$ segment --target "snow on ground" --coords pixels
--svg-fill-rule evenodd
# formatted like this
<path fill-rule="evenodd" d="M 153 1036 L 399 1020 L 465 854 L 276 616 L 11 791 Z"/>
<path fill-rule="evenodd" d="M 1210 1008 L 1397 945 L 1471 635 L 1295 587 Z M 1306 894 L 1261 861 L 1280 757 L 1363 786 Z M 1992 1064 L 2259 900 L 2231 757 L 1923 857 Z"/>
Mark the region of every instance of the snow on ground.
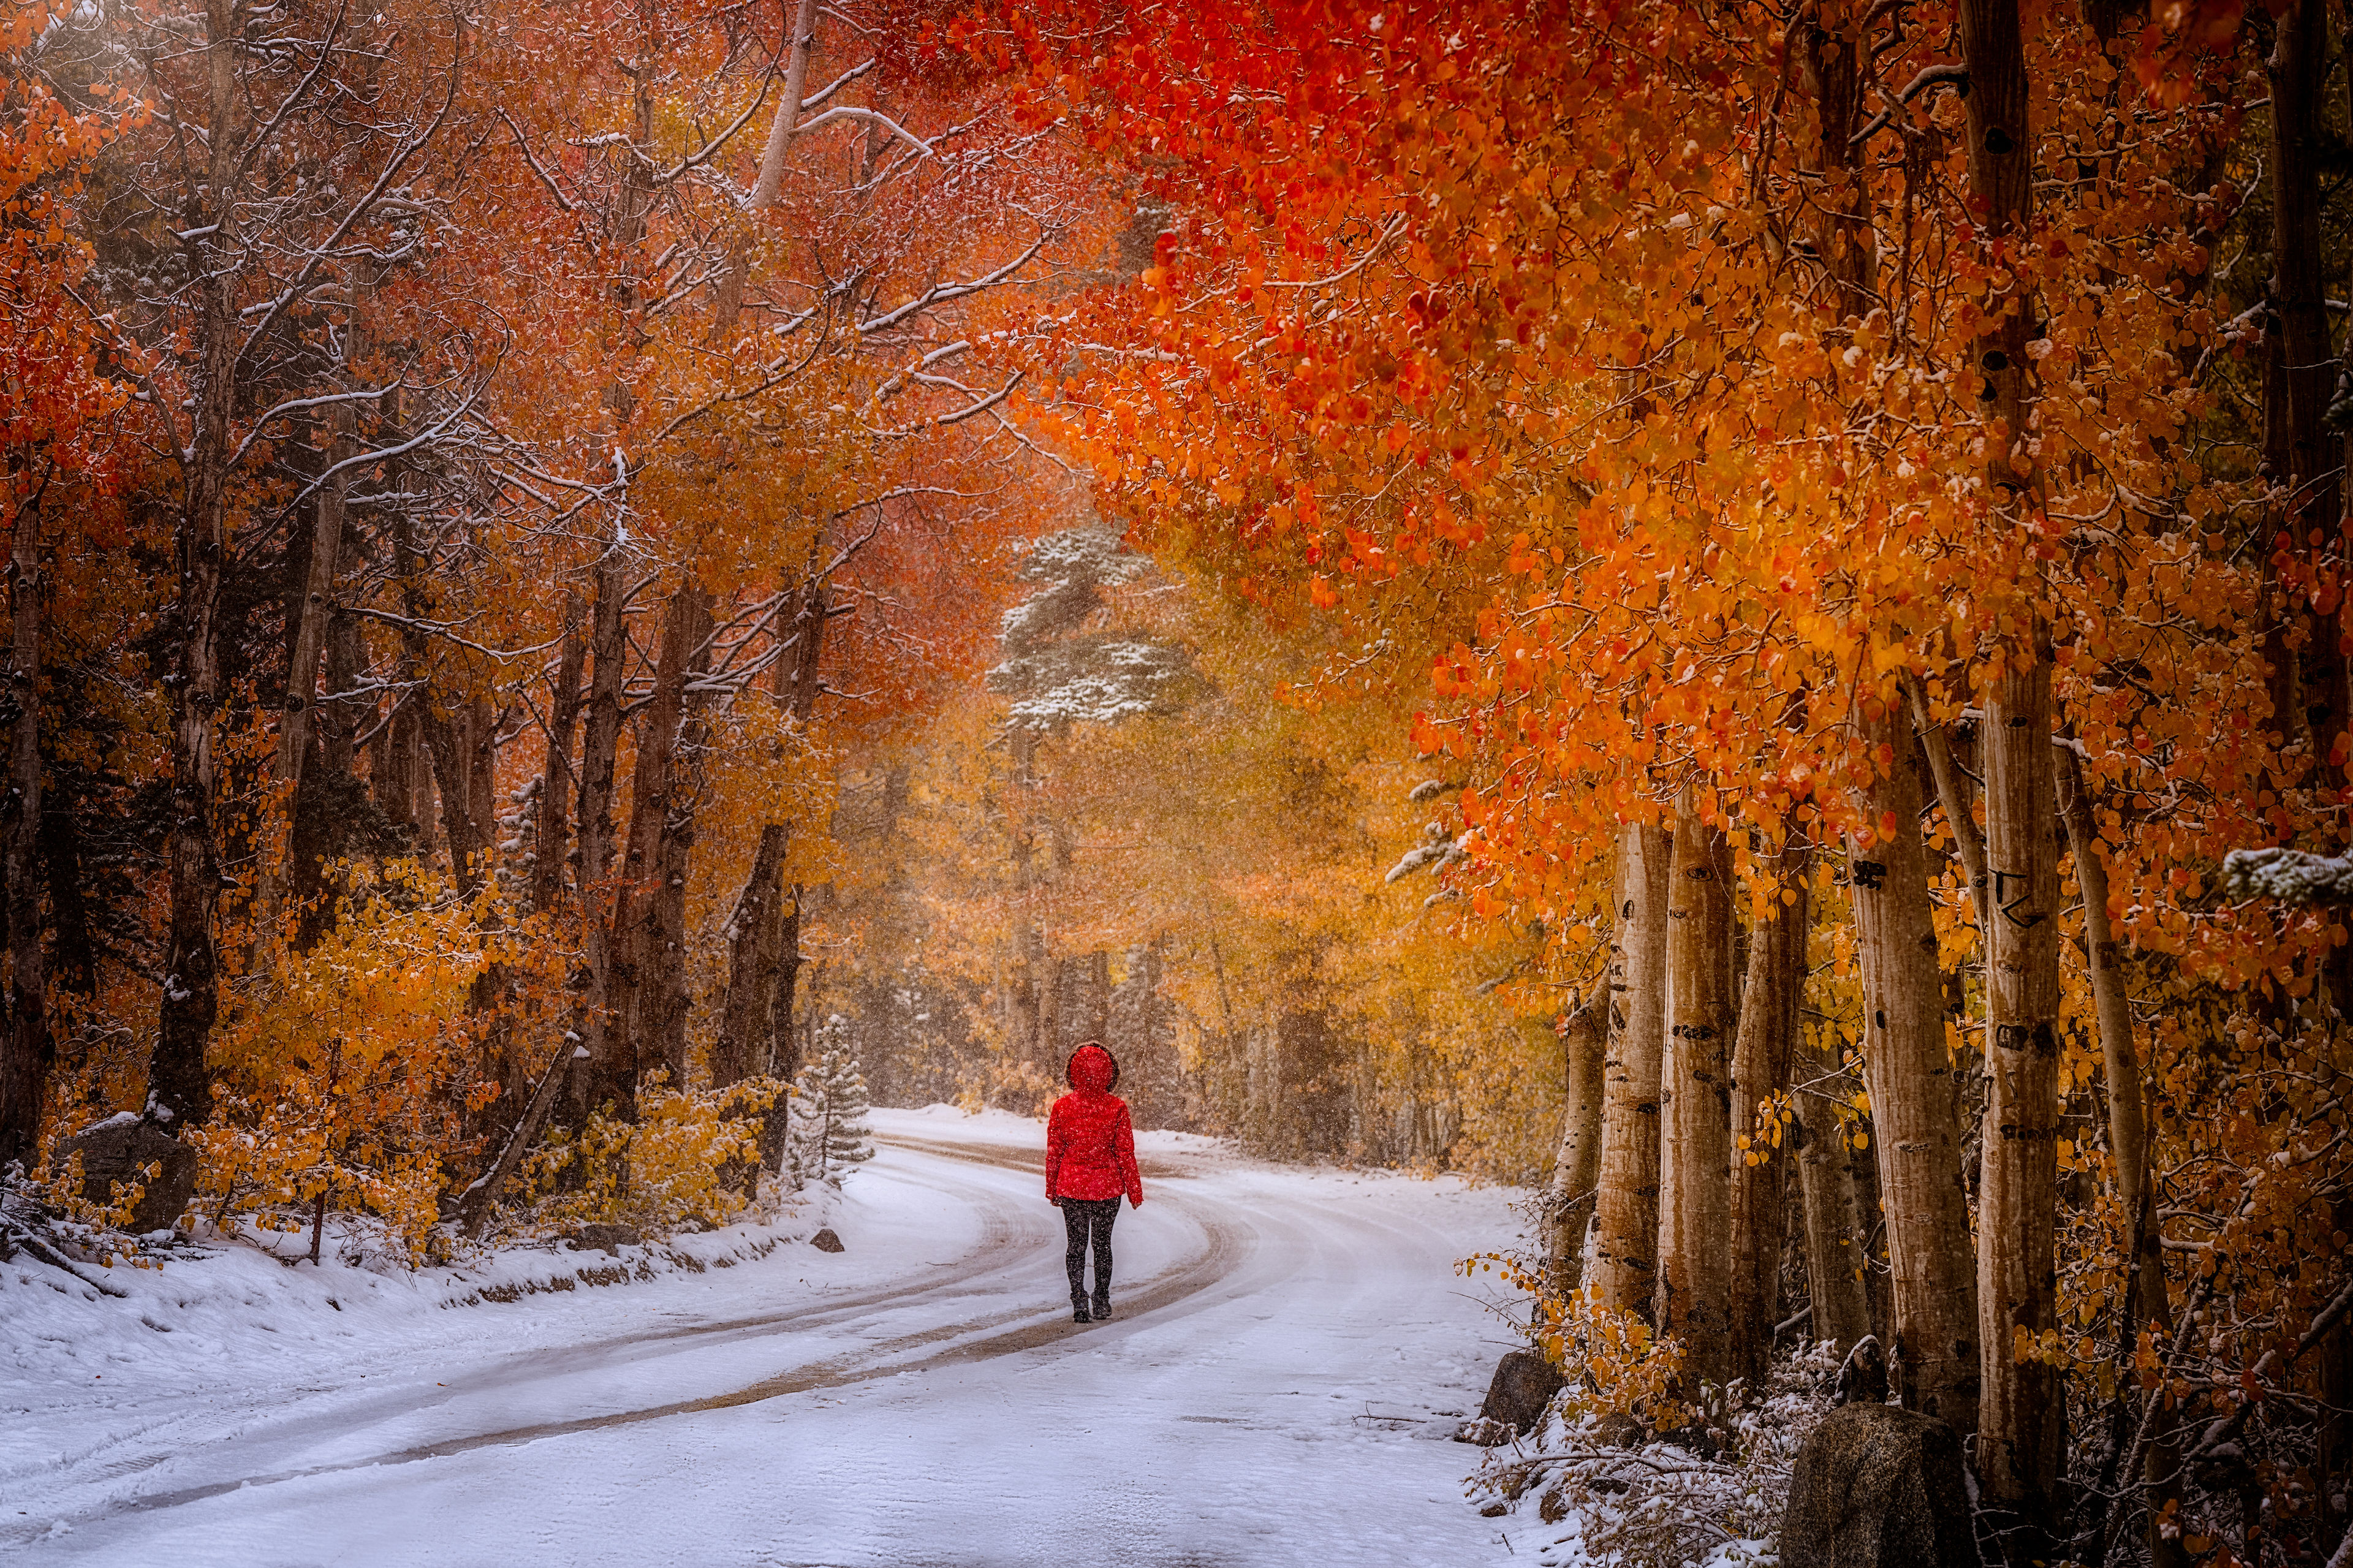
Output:
<path fill-rule="evenodd" d="M 1478 1451 L 1441 1440 L 1475 1405 L 1506 1335 L 1452 1262 L 1514 1239 L 1506 1193 L 1387 1174 L 1261 1166 L 1194 1136 L 1144 1134 L 1146 1205 L 1120 1217 L 1113 1321 L 1082 1327 L 1068 1321 L 1059 1215 L 1043 1201 L 1039 1122 L 938 1108 L 872 1114 L 883 1151 L 853 1176 L 830 1219 L 849 1250 L 831 1257 L 800 1244 L 811 1218 L 681 1239 L 702 1273 L 639 1247 L 603 1254 L 504 1253 L 487 1271 L 395 1274 L 283 1264 L 245 1247 L 152 1270 L 90 1270 L 129 1294 L 102 1300 L 24 1255 L 0 1268 L 0 1556 L 37 1563 L 309 1564 L 752 1564 L 816 1568 L 1015 1568 L 1060 1563 L 1170 1568 L 1470 1564 L 1525 1560 L 1533 1531 L 1510 1543 L 1464 1495 Z M 483 1284 L 660 1261 L 627 1284 L 482 1301 Z"/>

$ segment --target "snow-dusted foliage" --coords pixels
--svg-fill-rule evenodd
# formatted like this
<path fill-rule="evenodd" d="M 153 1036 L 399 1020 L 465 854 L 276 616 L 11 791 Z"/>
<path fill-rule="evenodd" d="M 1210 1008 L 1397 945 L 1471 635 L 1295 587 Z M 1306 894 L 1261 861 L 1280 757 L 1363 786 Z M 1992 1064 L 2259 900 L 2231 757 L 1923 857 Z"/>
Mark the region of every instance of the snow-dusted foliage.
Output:
<path fill-rule="evenodd" d="M 836 1014 L 819 1029 L 815 1055 L 796 1078 L 790 1103 L 786 1158 L 787 1172 L 796 1189 L 819 1184 L 839 1188 L 851 1169 L 874 1156 L 867 1113 L 870 1104 L 867 1088 L 848 1039 L 847 1023 Z"/>
<path fill-rule="evenodd" d="M 1807 1434 L 1830 1410 L 1837 1358 L 1825 1344 L 1775 1365 L 1770 1394 L 1756 1408 L 1742 1408 L 1736 1393 L 1713 1390 L 1683 1430 L 1661 1437 L 1626 1415 L 1604 1414 L 1575 1380 L 1561 1392 L 1535 1436 L 1493 1451 L 1477 1482 L 1506 1510 L 1526 1509 L 1531 1499 L 1543 1523 L 1558 1525 L 1566 1560 L 1623 1568 L 1716 1568 L 1778 1563 L 1777 1537 L 1797 1452 Z"/>
<path fill-rule="evenodd" d="M 2353 903 L 2353 856 L 2326 856 L 2280 847 L 2232 850 L 2223 860 L 2223 886 L 2228 896 L 2235 899 L 2267 898 L 2293 903 Z"/>
<path fill-rule="evenodd" d="M 1005 659 L 987 673 L 988 689 L 1013 699 L 1008 719 L 1016 727 L 1049 731 L 1073 723 L 1107 723 L 1164 709 L 1191 666 L 1183 649 L 1091 627 L 1097 612 L 1106 606 L 1105 589 L 1142 578 L 1155 568 L 1148 557 L 1127 551 L 1114 531 L 1091 524 L 1046 536 L 1032 545 L 1022 568 L 1023 580 L 1038 584 L 1037 591 L 1007 612 L 1001 627 Z"/>

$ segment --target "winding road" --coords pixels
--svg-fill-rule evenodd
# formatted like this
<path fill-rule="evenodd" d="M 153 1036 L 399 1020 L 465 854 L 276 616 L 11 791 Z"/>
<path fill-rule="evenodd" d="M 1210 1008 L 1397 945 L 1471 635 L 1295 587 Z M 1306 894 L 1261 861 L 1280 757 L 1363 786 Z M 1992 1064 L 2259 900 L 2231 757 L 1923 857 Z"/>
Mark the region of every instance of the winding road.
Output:
<path fill-rule="evenodd" d="M 1018 1564 L 1435 1564 L 1489 1561 L 1504 1550 L 1461 1495 L 1472 1452 L 1437 1438 L 1471 1403 L 1499 1338 L 1451 1266 L 1509 1234 L 1500 1200 L 1443 1184 L 1277 1170 L 1212 1159 L 1146 1159 L 1147 1205 L 1122 1215 L 1114 1320 L 1080 1327 L 1064 1306 L 1059 1216 L 1039 1197 L 1037 1152 L 886 1118 L 885 1149 L 851 1184 L 861 1208 L 842 1226 L 871 1280 L 755 1310 L 737 1279 L 731 1311 L 665 1317 L 623 1299 L 653 1300 L 660 1285 L 612 1289 L 611 1332 L 361 1381 L 207 1394 L 30 1475 L 0 1475 L 0 1493 L 37 1484 L 47 1507 L 0 1523 L 0 1552 L 38 1562 L 193 1564 L 670 1563 L 984 1568 Z M 779 1257 L 740 1272 L 794 1266 Z"/>

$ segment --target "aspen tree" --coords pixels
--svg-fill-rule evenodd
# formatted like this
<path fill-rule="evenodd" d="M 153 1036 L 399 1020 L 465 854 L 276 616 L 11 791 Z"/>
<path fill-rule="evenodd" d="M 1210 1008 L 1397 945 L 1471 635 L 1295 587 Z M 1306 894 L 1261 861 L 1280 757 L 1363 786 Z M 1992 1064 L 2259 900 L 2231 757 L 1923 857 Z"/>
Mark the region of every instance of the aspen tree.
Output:
<path fill-rule="evenodd" d="M 1660 1226 L 1655 1318 L 1660 1332 L 1683 1342 L 1685 1378 L 1720 1385 L 1734 1374 L 1729 1310 L 1732 1289 L 1730 1159 L 1731 1057 L 1736 1023 L 1732 995 L 1733 935 L 1728 854 L 1722 829 L 1702 821 L 1689 787 L 1677 802 L 1671 861 L 1666 948 L 1666 1032 L 1661 1091 Z"/>
<path fill-rule="evenodd" d="M 1546 1197 L 1545 1248 L 1555 1293 L 1565 1296 L 1581 1288 L 1585 1243 L 1595 1208 L 1603 1121 L 1607 1002 L 1582 1006 L 1562 1022 L 1562 1038 L 1567 1112 Z"/>
<path fill-rule="evenodd" d="M 1880 759 L 1861 802 L 1875 827 L 1867 848 L 1859 837 L 1850 846 L 1847 868 L 1862 983 L 1865 1079 L 1872 1111 L 1880 1200 L 1885 1214 L 1901 1382 L 1905 1406 L 1938 1416 L 1964 1432 L 1975 1430 L 1981 1377 L 1968 1215 L 1944 1020 L 1943 994 L 1918 819 L 1922 802 L 1908 754 L 1911 736 L 1894 693 L 1862 698 L 1862 731 Z"/>
<path fill-rule="evenodd" d="M 1655 1285 L 1659 1222 L 1660 1096 L 1665 1026 L 1666 934 L 1672 837 L 1662 826 L 1629 824 L 1620 830 L 1620 877 L 1609 983 L 1609 1047 L 1604 1068 L 1604 1094 L 1593 1279 L 1600 1303 L 1620 1311 L 1651 1313 Z"/>
<path fill-rule="evenodd" d="M 1838 1117 L 1827 1103 L 1831 1088 L 1851 1083 L 1801 1031 L 1793 1054 L 1795 1150 L 1804 1225 L 1809 1297 L 1812 1313 L 1809 1339 L 1830 1342 L 1841 1356 L 1873 1329 L 1871 1304 L 1865 1279 L 1867 1234 L 1845 1133 Z"/>
<path fill-rule="evenodd" d="M 1767 909 L 1750 928 L 1748 961 L 1732 1060 L 1729 1248 L 1733 1270 L 1729 1312 L 1732 1374 L 1747 1380 L 1751 1390 L 1763 1388 L 1778 1309 L 1779 1276 L 1785 1237 L 1788 1173 L 1799 1152 L 1792 1141 L 1764 1138 L 1755 1131 L 1758 1109 L 1788 1090 L 1808 970 L 1810 846 L 1794 837 L 1784 841 L 1774 873 L 1766 882 Z"/>
<path fill-rule="evenodd" d="M 1987 811 L 1985 895 L 1978 904 L 1988 969 L 1987 1075 L 1978 1234 L 1979 1331 L 1984 1383 L 1975 1457 L 2003 1558 L 2020 1565 L 2049 1558 L 2055 1482 L 2063 1456 L 2065 1413 L 2054 1367 L 2031 1352 L 2054 1324 L 2059 987 L 2056 788 L 2052 755 L 2050 637 L 2030 593 L 2041 572 L 2029 567 L 2029 592 L 1998 652 L 2000 666 L 1987 683 L 1982 745 Z M 1995 257 L 2028 242 L 2033 149 L 2017 0 L 1960 0 L 1959 39 L 1971 86 L 1966 103 L 1970 199 Z M 2032 405 L 2028 349 L 2037 301 L 2021 286 L 1994 306 L 1976 352 L 1988 430 L 1987 500 L 1999 528 L 2019 531 L 2036 500 L 2027 423 Z"/>
<path fill-rule="evenodd" d="M 1848 869 L 1864 992 L 1866 1080 L 1873 1111 L 1879 1196 L 1885 1212 L 1900 1375 L 1906 1406 L 1940 1416 L 1965 1433 L 1975 1428 L 1978 1379 L 1975 1294 L 1968 1266 L 1968 1218 L 1943 1023 L 1941 982 L 1918 820 L 1921 801 L 1910 763 L 1912 734 L 1891 694 L 1861 692 L 1861 737 L 1875 763 L 1859 803 L 1873 835 L 1870 849 L 1851 848 Z M 1820 114 L 1819 151 L 1826 178 L 1841 195 L 1831 213 L 1860 210 L 1856 131 L 1861 110 L 1857 26 L 1851 10 L 1819 16 L 1808 35 Z M 1876 256 L 1868 223 L 1823 218 L 1831 268 L 1855 311 L 1876 291 Z"/>

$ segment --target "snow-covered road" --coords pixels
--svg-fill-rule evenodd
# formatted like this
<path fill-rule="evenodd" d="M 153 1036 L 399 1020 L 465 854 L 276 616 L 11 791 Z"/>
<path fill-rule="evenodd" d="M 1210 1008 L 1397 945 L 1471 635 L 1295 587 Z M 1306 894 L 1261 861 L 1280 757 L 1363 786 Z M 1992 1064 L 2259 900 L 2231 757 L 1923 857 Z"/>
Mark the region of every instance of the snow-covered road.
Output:
<path fill-rule="evenodd" d="M 853 1178 L 836 1221 L 850 1250 L 833 1258 L 798 1246 L 721 1271 L 437 1312 L 360 1300 L 332 1332 L 290 1321 L 262 1289 L 248 1331 L 200 1302 L 175 1326 L 161 1290 L 128 1304 L 60 1301 L 19 1263 L 0 1269 L 0 1326 L 18 1355 L 1 1363 L 0 1551 L 28 1562 L 200 1564 L 524 1564 L 1092 1565 L 1471 1564 L 1509 1559 L 1495 1529 L 1462 1496 L 1476 1451 L 1440 1440 L 1447 1414 L 1472 1409 L 1503 1336 L 1451 1265 L 1514 1234 L 1502 1194 L 1390 1176 L 1279 1169 L 1231 1160 L 1189 1140 L 1146 1140 L 1147 1205 L 1119 1219 L 1115 1320 L 1082 1328 L 1063 1305 L 1059 1215 L 1040 1197 L 1036 1123 L 933 1112 L 878 1112 L 886 1148 Z M 143 1336 L 115 1351 L 55 1342 L 61 1310 L 138 1312 Z"/>

